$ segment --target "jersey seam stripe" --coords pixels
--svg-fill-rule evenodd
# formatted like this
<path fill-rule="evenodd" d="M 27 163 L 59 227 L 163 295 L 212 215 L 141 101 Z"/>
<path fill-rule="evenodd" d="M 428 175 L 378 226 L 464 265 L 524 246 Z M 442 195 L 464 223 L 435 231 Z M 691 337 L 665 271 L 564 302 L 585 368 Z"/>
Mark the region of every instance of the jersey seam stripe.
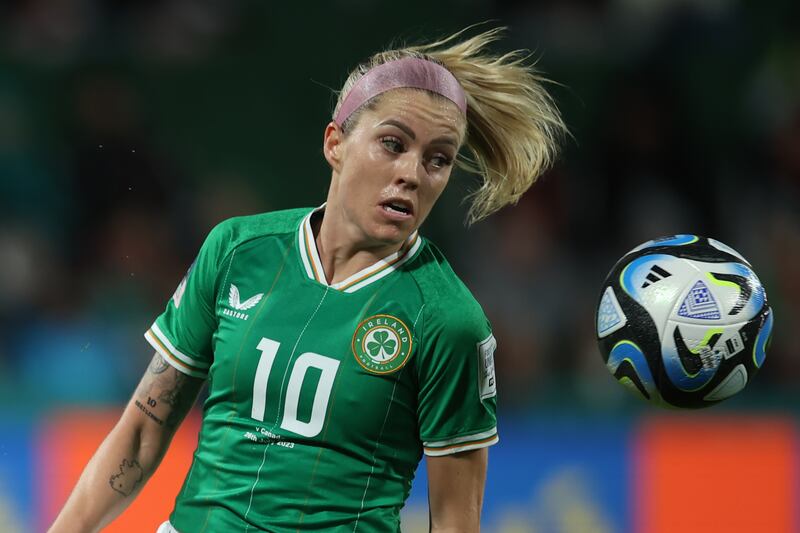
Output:
<path fill-rule="evenodd" d="M 395 271 L 414 256 L 421 246 L 421 241 L 416 234 L 412 242 L 413 243 L 406 253 L 393 259 L 387 263 L 381 266 L 376 271 L 370 272 L 357 279 L 349 282 L 346 280 L 334 287 L 348 293 L 354 292 L 362 288 L 367 285 L 376 281 Z"/>
<path fill-rule="evenodd" d="M 297 235 L 297 227 L 293 226 L 292 228 L 279 231 L 269 232 L 259 234 L 247 237 L 234 244 L 235 240 L 231 237 L 229 241 L 231 247 L 225 253 L 219 263 L 224 263 L 228 258 L 228 256 L 236 252 L 238 248 L 252 241 L 265 238 L 280 237 L 288 235 Z"/>
<path fill-rule="evenodd" d="M 417 335 L 417 325 L 419 321 L 423 314 L 424 309 L 428 303 L 423 302 L 412 324 L 412 341 L 416 338 L 418 348 L 418 352 L 422 346 L 422 339 L 420 339 L 420 335 Z"/>
<path fill-rule="evenodd" d="M 220 262 L 222 264 L 230 258 L 223 283 L 222 288 L 227 282 L 231 267 L 233 258 L 239 247 L 256 240 L 260 239 L 277 237 L 278 238 L 289 235 L 297 235 L 297 227 L 293 225 L 293 227 L 284 231 L 272 232 L 254 235 L 237 242 L 231 237 L 229 241 L 231 248 L 225 252 Z M 210 505 L 205 520 L 199 533 L 204 532 L 208 526 L 208 522 L 212 508 Z M 217 490 L 219 479 L 215 478 L 214 488 Z M 218 304 L 219 296 L 215 296 L 215 306 Z M 197 377 L 208 377 L 206 374 Z M 189 476 L 194 472 L 190 471 Z M 216 317 L 216 307 L 214 313 Z M 167 359 L 168 363 L 171 360 Z"/>
<path fill-rule="evenodd" d="M 281 265 L 269 289 L 266 293 L 260 304 L 257 308 L 253 319 L 244 335 L 237 354 L 231 381 L 231 394 L 234 398 L 236 394 L 236 378 L 238 371 L 238 367 L 244 347 L 244 339 L 249 338 L 251 332 L 267 302 L 284 270 L 286 262 L 291 252 L 291 247 L 287 247 L 282 260 Z M 234 406 L 228 418 L 229 421 L 236 417 L 236 411 Z M 265 460 L 268 447 L 264 446 L 264 455 L 262 459 L 262 465 L 259 469 L 259 474 Z M 248 513 L 252 503 L 254 491 L 251 491 L 251 498 L 248 507 Z M 246 522 L 245 533 L 250 529 L 250 522 Z M 253 487 L 254 488 L 258 481 L 258 476 Z M 226 436 L 231 433 L 226 433 Z"/>
<path fill-rule="evenodd" d="M 262 461 L 257 472 L 257 475 L 252 488 L 251 491 L 248 507 L 245 513 L 244 518 L 246 527 L 245 528 L 245 533 L 249 530 L 250 524 L 247 520 L 247 516 L 252 506 L 253 499 L 254 495 L 254 490 L 257 483 L 260 478 L 260 473 L 265 463 L 267 454 L 268 446 L 265 445 L 262 457 Z"/>
<path fill-rule="evenodd" d="M 256 309 L 253 319 L 242 337 L 242 341 L 236 354 L 236 358 L 232 374 L 231 387 L 231 393 L 235 398 L 236 390 L 236 377 L 238 373 L 238 367 L 241 356 L 245 346 L 245 340 L 249 338 L 250 334 L 260 315 L 267 303 L 284 270 L 288 257 L 291 252 L 291 247 L 287 247 L 282 259 L 281 264 L 275 276 L 269 289 L 265 294 L 260 303 Z M 235 416 L 237 411 L 233 407 L 231 416 Z"/>
<path fill-rule="evenodd" d="M 210 518 L 211 513 L 214 509 L 214 505 L 207 505 L 207 509 L 206 516 L 201 529 L 199 533 L 204 533 L 207 529 Z M 215 475 L 217 476 L 213 476 L 214 484 L 214 490 L 212 494 L 218 493 L 219 487 L 220 475 Z M 231 420 L 236 417 L 233 414 L 229 414 L 226 420 L 226 424 L 230 424 Z M 211 496 L 205 496 L 203 499 L 205 503 L 212 503 L 212 499 Z M 219 470 L 214 469 L 213 472 L 219 474 Z M 230 434 L 227 431 L 225 435 Z M 202 427 L 201 430 L 202 433 Z M 199 442 L 198 445 L 199 448 Z"/>
<path fill-rule="evenodd" d="M 227 250 L 221 259 L 220 263 L 223 263 L 228 260 L 229 255 L 234 254 L 238 249 L 240 247 L 252 241 L 260 239 L 278 237 L 282 237 L 288 235 L 297 236 L 297 229 L 296 226 L 289 229 L 279 231 L 263 233 L 245 238 L 240 241 L 233 244 L 235 241 L 232 237 L 229 241 L 231 248 Z M 227 274 L 222 286 L 224 287 L 227 280 Z M 230 269 L 230 262 L 229 264 L 229 271 Z"/>
<path fill-rule="evenodd" d="M 436 448 L 445 447 L 458 444 L 487 438 L 497 434 L 497 428 L 495 425 L 492 429 L 485 431 L 455 438 L 436 441 L 424 441 L 423 444 L 426 448 Z"/>
<path fill-rule="evenodd" d="M 320 449 L 317 455 L 311 477 L 309 481 L 307 494 L 300 517 L 299 522 L 301 524 L 303 523 L 311 493 L 311 489 L 315 479 L 321 456 L 326 447 L 320 445 Z M 331 397 L 331 402 L 325 421 L 325 430 L 322 436 L 320 444 L 327 443 L 327 433 L 330 426 L 328 424 L 332 416 L 333 408 L 340 380 L 337 381 Z"/>
<path fill-rule="evenodd" d="M 169 338 L 160 328 L 157 323 L 153 323 L 150 329 L 154 335 L 168 350 L 175 358 L 179 359 L 184 363 L 189 366 L 199 370 L 206 370 L 210 365 L 185 354 L 176 348 Z"/>
<path fill-rule="evenodd" d="M 192 478 L 198 460 L 199 444 L 192 456 L 192 460 L 189 468 L 187 476 L 184 483 L 175 499 L 177 501 L 182 498 L 183 494 L 184 494 L 190 490 Z M 202 421 L 201 425 L 200 432 L 202 429 Z M 175 507 L 173 506 L 173 512 Z"/>
<path fill-rule="evenodd" d="M 308 326 L 315 317 L 318 312 L 328 293 L 328 289 L 326 289 L 315 309 L 302 329 L 296 340 L 289 358 L 282 380 L 280 391 L 285 391 L 284 387 L 286 383 L 286 378 L 288 374 L 288 370 L 291 365 L 299 344 Z M 278 420 L 281 415 L 281 410 L 284 398 L 279 397 L 279 399 L 276 419 L 271 428 L 271 431 L 274 431 L 278 424 Z"/>
<path fill-rule="evenodd" d="M 279 390 L 283 392 L 289 368 L 290 367 L 298 346 L 308 326 L 317 314 L 329 291 L 326 289 L 316 308 L 309 318 L 298 336 L 288 360 L 284 373 L 281 385 Z M 243 518 L 246 520 L 252 505 L 252 497 L 262 469 L 265 462 L 264 460 L 258 470 L 256 478 L 251 488 L 251 504 L 246 511 Z M 281 415 L 282 408 L 282 400 L 280 396 L 276 411 L 277 413 L 275 422 L 271 426 L 270 431 L 275 431 Z M 264 456 L 266 460 L 266 455 L 267 447 L 265 447 Z"/>
<path fill-rule="evenodd" d="M 490 446 L 499 442 L 499 438 L 496 434 L 495 436 L 483 440 L 470 443 L 466 443 L 444 448 L 437 448 L 433 449 L 429 448 L 425 448 L 425 455 L 434 457 L 448 455 L 460 452 L 478 449 Z"/>
<path fill-rule="evenodd" d="M 231 252 L 231 254 L 223 281 L 220 293 L 216 295 L 215 300 L 214 298 L 215 306 L 213 312 L 216 318 L 216 307 L 219 302 L 220 294 L 224 294 L 224 289 L 228 283 L 230 272 L 235 255 L 239 247 L 235 247 Z"/>
<path fill-rule="evenodd" d="M 227 253 L 223 259 L 223 261 L 228 261 L 228 266 L 223 280 L 222 289 L 226 286 L 229 278 L 230 272 L 235 255 L 238 250 L 238 245 L 236 245 Z M 207 529 L 213 507 L 209 505 L 200 533 L 204 533 Z M 220 295 L 218 293 L 214 300 L 214 307 L 213 312 L 216 319 L 216 307 L 219 303 Z M 214 491 L 218 491 L 219 481 L 219 477 L 218 475 L 214 477 Z M 233 415 L 229 415 L 228 422 L 233 418 Z M 217 319 L 217 330 L 219 327 L 219 322 Z M 228 258 L 228 254 L 230 254 L 230 258 Z"/>
<path fill-rule="evenodd" d="M 250 333 L 266 304 L 283 272 L 287 260 L 292 249 L 288 246 L 280 267 L 269 289 L 255 313 L 254 318 L 242 339 L 249 338 Z M 231 389 L 234 396 L 236 392 L 236 375 L 238 371 L 238 364 L 244 349 L 244 340 L 243 340 L 236 357 L 236 361 L 232 381 Z M 245 518 L 251 507 L 254 490 L 260 476 L 260 472 L 266 458 L 268 447 L 265 446 L 261 465 L 258 472 L 256 480 L 251 491 L 251 497 L 248 509 L 245 514 Z M 229 416 L 229 420 L 236 416 L 235 407 Z M 247 522 L 245 532 L 249 529 L 250 524 Z"/>
<path fill-rule="evenodd" d="M 325 426 L 325 432 L 322 438 L 322 442 L 326 442 L 327 432 L 329 428 L 328 423 L 332 417 L 335 406 L 335 400 L 340 381 L 338 379 L 331 399 L 331 403 L 326 417 Z M 363 307 L 364 313 L 361 317 L 361 321 L 369 314 L 367 311 L 371 306 L 373 302 L 381 292 L 380 288 L 374 292 L 374 293 Z M 310 495 L 311 488 L 313 485 L 313 476 L 315 476 L 321 454 L 321 450 L 317 457 L 312 475 L 312 479 L 309 483 L 308 491 Z M 309 496 L 307 496 L 301 516 L 300 521 L 303 522 L 306 513 Z"/>
<path fill-rule="evenodd" d="M 363 511 L 366 495 L 367 494 L 371 478 L 374 472 L 375 464 L 375 457 L 385 426 L 388 416 L 390 412 L 397 385 L 405 368 L 404 366 L 400 371 L 394 385 L 392 395 L 390 399 L 389 404 L 384 422 L 373 452 L 373 462 L 362 499 L 361 506 L 354 525 L 353 533 L 355 533 L 360 519 L 360 516 Z M 413 323 L 412 327 L 416 332 L 416 326 L 426 304 L 423 303 Z"/>
<path fill-rule="evenodd" d="M 222 287 L 223 291 L 228 281 L 233 260 L 238 249 L 238 246 L 234 246 L 223 258 L 223 262 L 228 261 L 228 265 L 223 280 Z M 209 505 L 200 533 L 205 532 L 208 524 L 213 507 Z M 220 298 L 220 294 L 216 294 L 214 300 L 214 315 L 216 318 L 216 307 L 219 303 Z M 214 477 L 214 491 L 218 491 L 219 480 L 219 476 Z M 228 259 L 228 254 L 230 254 L 230 258 Z"/>
<path fill-rule="evenodd" d="M 398 374 L 393 387 L 392 394 L 389 400 L 387 409 L 381 429 L 372 454 L 372 464 L 362 497 L 361 505 L 354 524 L 353 533 L 357 531 L 358 524 L 363 511 L 365 502 L 372 476 L 373 476 L 376 464 L 376 456 L 390 413 L 397 387 L 405 367 L 402 368 Z"/>

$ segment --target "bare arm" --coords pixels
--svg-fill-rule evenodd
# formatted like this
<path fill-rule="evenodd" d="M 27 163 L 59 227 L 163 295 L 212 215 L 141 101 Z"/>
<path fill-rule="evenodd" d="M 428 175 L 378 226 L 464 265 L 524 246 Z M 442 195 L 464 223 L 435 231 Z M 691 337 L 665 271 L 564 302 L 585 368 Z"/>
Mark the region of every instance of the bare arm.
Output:
<path fill-rule="evenodd" d="M 475 450 L 437 457 L 427 456 L 428 483 L 431 529 L 431 533 L 471 533 L 480 531 L 480 519 L 488 459 L 488 447 Z"/>
<path fill-rule="evenodd" d="M 161 461 L 175 432 L 197 398 L 203 380 L 187 376 L 168 365 L 160 355 L 156 353 L 120 419 L 90 460 L 73 491 L 49 532 L 94 533 L 110 523 L 134 500 Z"/>

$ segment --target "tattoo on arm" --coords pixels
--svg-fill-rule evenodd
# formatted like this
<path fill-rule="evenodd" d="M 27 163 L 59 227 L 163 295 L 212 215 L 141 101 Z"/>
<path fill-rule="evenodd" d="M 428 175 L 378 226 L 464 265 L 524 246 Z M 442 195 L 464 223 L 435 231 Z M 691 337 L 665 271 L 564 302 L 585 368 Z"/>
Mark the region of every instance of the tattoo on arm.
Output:
<path fill-rule="evenodd" d="M 196 396 L 191 394 L 186 394 L 185 386 L 188 376 L 174 369 L 175 377 L 173 387 L 162 391 L 158 399 L 168 404 L 171 408 L 165 424 L 171 428 L 177 427 L 193 404 Z"/>
<path fill-rule="evenodd" d="M 119 473 L 112 475 L 109 480 L 109 484 L 113 490 L 125 496 L 131 495 L 143 478 L 143 470 L 137 460 L 133 460 L 124 459 L 119 466 Z"/>
<path fill-rule="evenodd" d="M 186 375 L 175 370 L 174 382 L 173 387 L 163 390 L 159 396 L 158 399 L 173 407 L 178 406 L 180 399 L 179 395 L 182 387 L 186 381 Z"/>
<path fill-rule="evenodd" d="M 169 365 L 161 355 L 156 352 L 148 367 L 148 371 L 137 390 L 137 396 L 134 402 L 135 406 L 149 418 L 160 425 L 172 429 L 178 426 L 196 399 L 197 389 L 195 383 L 190 383 L 191 378 Z M 164 404 L 160 409 L 156 409 L 159 404 Z"/>
<path fill-rule="evenodd" d="M 137 399 L 135 402 L 136 407 L 140 409 L 146 415 L 151 419 L 163 427 L 164 421 L 151 412 L 148 407 L 144 405 Z M 155 401 L 148 397 L 148 405 L 154 406 L 158 404 Z"/>
<path fill-rule="evenodd" d="M 153 374 L 160 374 L 167 370 L 170 366 L 166 361 L 160 354 L 156 354 L 153 358 L 149 366 L 148 370 Z"/>

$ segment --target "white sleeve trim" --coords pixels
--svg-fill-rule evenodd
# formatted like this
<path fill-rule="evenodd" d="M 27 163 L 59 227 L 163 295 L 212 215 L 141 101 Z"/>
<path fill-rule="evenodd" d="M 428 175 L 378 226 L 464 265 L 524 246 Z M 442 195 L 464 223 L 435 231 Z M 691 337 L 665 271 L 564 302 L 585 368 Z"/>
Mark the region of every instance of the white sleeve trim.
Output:
<path fill-rule="evenodd" d="M 466 442 L 470 442 L 487 438 L 497 433 L 497 428 L 496 427 L 487 431 L 470 435 L 439 441 L 423 441 L 423 445 L 426 447 L 443 447 Z"/>
<path fill-rule="evenodd" d="M 477 449 L 490 446 L 496 444 L 499 440 L 497 433 L 497 427 L 487 431 L 475 434 L 439 441 L 424 441 L 423 444 L 425 455 L 432 456 L 443 456 L 465 451 Z"/>
<path fill-rule="evenodd" d="M 174 354 L 170 353 L 162 343 L 161 339 L 157 338 L 152 328 L 143 335 L 148 342 L 163 358 L 168 364 L 184 374 L 194 377 L 203 378 L 207 378 L 207 371 L 203 371 L 197 370 L 191 367 L 186 363 L 178 359 Z"/>
<path fill-rule="evenodd" d="M 177 350 L 167 337 L 160 329 L 156 323 L 154 323 L 151 328 L 152 331 L 171 353 L 177 358 L 187 364 L 198 369 L 208 369 L 210 365 L 188 356 Z"/>

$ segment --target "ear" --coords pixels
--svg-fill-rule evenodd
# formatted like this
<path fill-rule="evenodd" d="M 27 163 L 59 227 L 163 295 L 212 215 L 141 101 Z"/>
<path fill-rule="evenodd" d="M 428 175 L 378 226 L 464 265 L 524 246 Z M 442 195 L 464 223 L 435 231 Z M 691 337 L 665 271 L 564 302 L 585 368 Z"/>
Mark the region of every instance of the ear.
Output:
<path fill-rule="evenodd" d="M 326 159 L 334 171 L 340 171 L 343 154 L 343 149 L 344 133 L 339 125 L 332 121 L 325 128 L 323 143 L 323 151 Z"/>

